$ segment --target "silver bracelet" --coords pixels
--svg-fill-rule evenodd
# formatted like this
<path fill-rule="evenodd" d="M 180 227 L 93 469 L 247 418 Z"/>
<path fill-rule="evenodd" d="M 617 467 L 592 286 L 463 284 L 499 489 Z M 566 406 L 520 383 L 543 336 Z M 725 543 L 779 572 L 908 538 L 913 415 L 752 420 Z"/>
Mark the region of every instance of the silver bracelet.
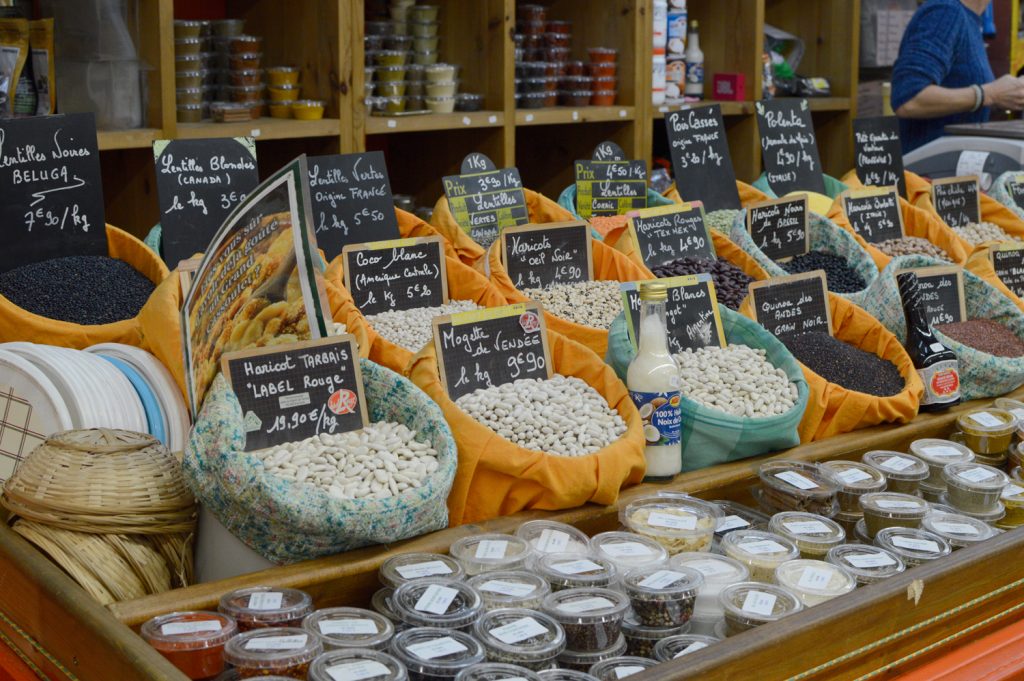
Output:
<path fill-rule="evenodd" d="M 971 109 L 971 113 L 977 112 L 982 106 L 984 102 L 984 92 L 980 84 L 973 84 L 972 86 L 975 92 L 975 102 L 973 108 Z"/>

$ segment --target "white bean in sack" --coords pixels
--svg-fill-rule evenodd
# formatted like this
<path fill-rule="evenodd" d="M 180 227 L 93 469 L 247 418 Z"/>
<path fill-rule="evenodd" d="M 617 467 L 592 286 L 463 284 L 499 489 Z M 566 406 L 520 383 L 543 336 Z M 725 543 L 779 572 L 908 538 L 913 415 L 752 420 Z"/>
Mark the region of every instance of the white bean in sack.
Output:
<path fill-rule="evenodd" d="M 541 304 L 547 312 L 566 320 L 584 326 L 602 329 L 607 329 L 622 310 L 620 286 L 619 281 L 588 281 L 569 284 L 560 284 L 542 289 L 525 289 L 521 291 L 527 297 Z"/>
<path fill-rule="evenodd" d="M 626 432 L 627 426 L 619 414 L 610 407 L 603 396 L 581 379 L 556 374 L 550 379 L 523 379 L 466 394 L 456 400 L 456 405 L 470 416 L 507 440 L 523 448 L 561 456 L 582 456 L 596 452 L 614 442 Z"/>
<path fill-rule="evenodd" d="M 1008 234 L 1000 227 L 996 224 L 983 221 L 978 223 L 970 223 L 961 227 L 953 227 L 953 229 L 959 236 L 972 245 L 977 245 L 989 241 L 1015 241 L 1019 240 Z"/>
<path fill-rule="evenodd" d="M 419 352 L 432 338 L 432 320 L 437 316 L 479 309 L 480 305 L 468 300 L 451 300 L 447 305 L 419 308 L 397 311 L 388 311 L 366 317 L 373 328 L 386 340 L 411 352 Z"/>
<path fill-rule="evenodd" d="M 437 452 L 428 444 L 416 440 L 417 433 L 398 422 L 374 422 L 364 429 L 338 434 L 322 434 L 300 441 L 253 452 L 269 474 L 285 479 L 314 486 L 338 499 L 381 499 L 396 496 L 409 489 L 421 487 L 427 476 L 439 468 Z"/>
<path fill-rule="evenodd" d="M 673 356 L 680 370 L 681 394 L 703 405 L 735 416 L 753 418 L 784 414 L 795 406 L 798 395 L 797 386 L 791 383 L 783 370 L 772 365 L 766 358 L 766 351 L 735 343 L 724 348 L 706 347 L 695 350 L 689 349 Z"/>

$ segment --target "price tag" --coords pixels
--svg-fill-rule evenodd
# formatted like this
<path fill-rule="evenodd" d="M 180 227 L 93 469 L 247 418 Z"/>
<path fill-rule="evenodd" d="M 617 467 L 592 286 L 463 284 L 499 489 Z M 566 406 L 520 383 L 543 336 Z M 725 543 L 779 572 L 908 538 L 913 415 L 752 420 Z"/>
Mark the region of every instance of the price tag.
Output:
<path fill-rule="evenodd" d="M 684 656 L 698 651 L 709 646 L 707 643 L 700 641 L 695 641 L 687 646 L 672 657 L 674 660 Z"/>
<path fill-rule="evenodd" d="M 658 283 L 668 287 L 668 297 L 666 303 L 666 317 L 669 348 L 672 353 L 683 352 L 686 348 L 696 349 L 709 346 L 724 347 L 726 343 L 714 286 L 709 274 L 704 274 L 658 279 Z M 630 340 L 635 350 L 638 346 L 641 303 L 639 292 L 640 282 L 624 282 L 620 286 Z"/>
<path fill-rule="evenodd" d="M 854 189 L 848 190 L 842 194 L 843 210 L 855 232 L 870 243 L 879 243 L 891 239 L 898 239 L 905 236 L 902 212 L 896 188 L 878 188 L 858 190 Z"/>
<path fill-rule="evenodd" d="M 575 613 L 579 613 L 607 609 L 615 606 L 612 602 L 605 598 L 601 597 L 593 597 L 569 602 L 558 605 L 558 609 L 564 612 Z"/>
<path fill-rule="evenodd" d="M 440 306 L 448 302 L 447 277 L 443 242 L 445 237 L 437 236 L 346 245 L 342 250 L 345 286 L 351 294 L 356 305 L 364 315 L 372 315 L 387 311 Z"/>
<path fill-rule="evenodd" d="M 321 633 L 325 635 L 372 635 L 378 633 L 377 625 L 373 620 L 363 619 L 342 619 L 338 620 L 319 620 L 318 626 Z"/>
<path fill-rule="evenodd" d="M 501 233 L 502 260 L 511 281 L 517 289 L 547 288 L 553 285 L 591 281 L 593 277 L 592 236 L 588 224 L 578 221 L 563 222 L 507 228 Z"/>
<path fill-rule="evenodd" d="M 676 185 L 681 195 L 687 200 L 698 198 L 703 202 L 707 210 L 736 209 L 742 208 L 736 184 L 736 177 L 729 150 L 728 142 L 720 105 L 711 105 L 669 113 L 665 117 L 665 124 Z"/>
<path fill-rule="evenodd" d="M 498 238 L 500 231 L 507 227 L 529 223 L 529 215 L 520 175 L 517 168 L 495 169 L 493 162 L 481 153 L 471 153 L 463 162 L 461 175 L 443 177 L 443 185 L 451 213 L 459 226 L 482 247 L 486 248 Z"/>
<path fill-rule="evenodd" d="M 933 553 L 937 553 L 941 550 L 939 544 L 930 540 L 915 539 L 908 537 L 895 536 L 891 538 L 892 543 L 896 546 L 917 551 Z"/>
<path fill-rule="evenodd" d="M 543 529 L 535 546 L 536 550 L 542 553 L 560 553 L 565 551 L 569 545 L 570 538 L 569 534 L 558 530 L 548 529 Z"/>
<path fill-rule="evenodd" d="M 777 338 L 815 331 L 832 334 L 830 305 L 827 292 L 825 275 L 822 269 L 807 273 L 773 278 L 765 281 L 753 282 L 748 286 L 752 299 L 756 320 Z"/>
<path fill-rule="evenodd" d="M 561 573 L 570 575 L 602 571 L 604 568 L 590 560 L 584 559 L 570 561 L 553 564 L 550 567 Z"/>
<path fill-rule="evenodd" d="M 656 511 L 650 514 L 647 521 L 649 525 L 656 527 L 661 527 L 680 530 L 692 530 L 696 529 L 697 523 L 697 517 L 691 514 L 680 514 Z"/>
<path fill-rule="evenodd" d="M 414 607 L 419 611 L 440 615 L 445 614 L 453 601 L 458 595 L 458 590 L 435 584 L 430 584 L 418 600 Z"/>
<path fill-rule="evenodd" d="M 161 629 L 161 633 L 166 636 L 170 636 L 190 634 L 202 632 L 207 632 L 220 631 L 222 627 L 220 620 L 196 620 L 198 621 L 175 622 L 162 625 Z"/>
<path fill-rule="evenodd" d="M 973 421 L 985 427 L 999 427 L 1004 425 L 1003 421 L 987 412 L 982 411 L 969 414 L 968 417 Z"/>
<path fill-rule="evenodd" d="M 719 519 L 716 526 L 716 532 L 721 533 L 740 528 L 749 527 L 751 524 L 741 517 L 736 515 L 729 515 Z"/>
<path fill-rule="evenodd" d="M 361 681 L 368 679 L 382 677 L 389 677 L 392 673 L 388 666 L 374 660 L 362 660 L 362 661 L 346 663 L 330 666 L 326 670 L 332 681 Z"/>
<path fill-rule="evenodd" d="M 936 522 L 932 525 L 937 529 L 948 534 L 976 536 L 980 533 L 977 528 L 971 525 L 964 523 L 942 522 Z"/>
<path fill-rule="evenodd" d="M 490 629 L 490 633 L 501 641 L 507 644 L 514 644 L 527 639 L 546 634 L 548 633 L 548 629 L 532 617 L 524 617 L 508 624 L 498 627 Z"/>
<path fill-rule="evenodd" d="M 940 218 L 951 227 L 961 227 L 980 221 L 980 204 L 978 179 L 977 175 L 970 175 L 934 180 L 931 185 L 932 202 Z"/>
<path fill-rule="evenodd" d="M 807 521 L 796 521 L 784 522 L 783 524 L 790 532 L 800 535 L 811 535 L 830 534 L 830 529 L 826 524 L 817 520 L 809 520 Z"/>
<path fill-rule="evenodd" d="M 959 473 L 958 477 L 976 483 L 985 481 L 990 479 L 997 478 L 997 473 L 978 467 L 964 470 Z"/>
<path fill-rule="evenodd" d="M 481 585 L 479 590 L 515 597 L 525 597 L 537 590 L 533 585 L 496 580 L 491 580 Z"/>
<path fill-rule="evenodd" d="M 776 261 L 784 261 L 795 256 L 807 253 L 810 248 L 810 238 L 808 226 L 808 206 L 806 193 L 795 197 L 777 199 L 755 203 L 748 206 L 746 216 L 747 230 L 755 244 L 769 259 Z"/>
<path fill-rule="evenodd" d="M 830 570 L 813 567 L 809 567 L 804 569 L 796 585 L 803 589 L 821 589 L 826 588 L 833 574 Z"/>
<path fill-rule="evenodd" d="M 927 455 L 933 458 L 963 458 L 965 454 L 955 447 L 944 445 L 938 445 L 936 446 L 932 446 L 924 447 L 923 450 Z"/>
<path fill-rule="evenodd" d="M 634 542 L 622 542 L 618 543 L 607 543 L 601 546 L 601 550 L 615 558 L 641 557 L 651 555 L 651 550 L 642 544 Z"/>
<path fill-rule="evenodd" d="M 795 471 L 785 471 L 775 474 L 775 477 L 784 481 L 791 485 L 803 490 L 815 489 L 819 487 L 817 483 L 803 475 Z"/>
<path fill-rule="evenodd" d="M 777 597 L 773 594 L 753 590 L 748 592 L 741 607 L 741 610 L 764 616 L 770 616 L 773 612 Z"/>
<path fill-rule="evenodd" d="M 883 468 L 899 472 L 911 467 L 915 464 L 915 461 L 904 457 L 893 456 L 883 460 L 880 464 Z"/>
<path fill-rule="evenodd" d="M 428 660 L 440 657 L 452 655 L 464 652 L 468 649 L 462 643 L 450 637 L 445 637 L 409 645 L 407 649 L 419 658 Z"/>
<path fill-rule="evenodd" d="M 252 610 L 273 610 L 280 609 L 283 601 L 283 593 L 279 592 L 255 592 L 249 595 L 248 608 Z"/>
<path fill-rule="evenodd" d="M 993 268 L 1003 284 L 1019 297 L 1024 295 L 1024 244 L 1017 242 L 1002 242 L 996 246 L 989 249 L 989 253 Z M 1024 410 L 1018 409 L 1013 413 L 1019 419 L 1023 418 L 1016 411 L 1024 412 Z M 1024 185 L 1020 185 L 1022 193 L 1024 193 Z"/>
<path fill-rule="evenodd" d="M 246 642 L 245 647 L 248 650 L 291 650 L 303 648 L 307 644 L 308 638 L 308 634 L 295 634 L 297 635 L 279 636 L 272 636 L 252 638 Z"/>
<path fill-rule="evenodd" d="M 884 567 L 897 564 L 895 560 L 889 556 L 883 553 L 851 553 L 844 557 L 846 561 L 855 567 L 863 569 L 870 568 Z"/>
<path fill-rule="evenodd" d="M 631 210 L 647 208 L 647 172 L 646 163 L 642 160 L 576 160 L 574 166 L 577 214 L 585 219 L 595 216 L 608 216 L 624 214 Z"/>
<path fill-rule="evenodd" d="M 894 116 L 872 118 L 858 118 L 853 121 L 856 171 L 858 177 L 863 184 L 870 187 L 880 187 L 897 186 L 901 198 L 907 196 L 898 119 Z"/>
<path fill-rule="evenodd" d="M 685 577 L 683 574 L 669 570 L 658 570 L 639 582 L 640 586 L 653 589 L 664 589 L 676 583 Z"/>
<path fill-rule="evenodd" d="M 872 476 L 864 471 L 856 468 L 850 468 L 845 470 L 835 473 L 835 477 L 836 477 L 845 484 L 852 485 L 860 481 L 872 479 Z"/>
<path fill-rule="evenodd" d="M 967 317 L 965 303 L 962 268 L 955 265 L 908 269 L 896 271 L 896 276 L 904 272 L 913 272 L 918 278 L 920 300 L 924 307 L 924 314 L 930 326 L 966 321 Z"/>
<path fill-rule="evenodd" d="M 893 500 L 878 500 L 874 503 L 879 507 L 885 509 L 893 509 L 891 510 L 901 509 L 916 510 L 921 508 L 922 504 L 916 502 Z"/>
<path fill-rule="evenodd" d="M 451 574 L 452 570 L 448 565 L 441 561 L 429 561 L 426 562 L 400 566 L 396 567 L 396 571 L 406 580 L 410 580 L 430 576 Z"/>
<path fill-rule="evenodd" d="M 739 546 L 748 553 L 757 555 L 775 553 L 785 553 L 788 549 L 784 546 L 773 540 L 768 539 L 744 543 Z"/>
<path fill-rule="evenodd" d="M 630 213 L 629 233 L 646 266 L 651 269 L 672 262 L 684 257 L 690 257 L 715 260 L 716 253 L 710 232 L 705 222 L 704 209 L 701 201 L 646 209 Z"/>

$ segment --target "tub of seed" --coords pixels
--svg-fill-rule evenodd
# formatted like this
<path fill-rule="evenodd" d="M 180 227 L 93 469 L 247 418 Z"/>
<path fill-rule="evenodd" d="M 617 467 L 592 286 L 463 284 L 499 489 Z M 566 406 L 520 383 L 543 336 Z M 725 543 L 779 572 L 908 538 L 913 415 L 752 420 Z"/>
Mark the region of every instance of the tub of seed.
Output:
<path fill-rule="evenodd" d="M 621 632 L 621 623 L 629 607 L 629 602 L 625 595 L 617 591 L 593 587 L 586 587 L 564 590 L 550 594 L 544 601 L 542 610 L 561 625 L 565 631 L 567 648 L 574 651 L 593 652 L 604 650 L 615 644 Z"/>
<path fill-rule="evenodd" d="M 442 577 L 457 580 L 461 579 L 465 573 L 463 567 L 457 560 L 442 554 L 416 552 L 399 554 L 385 560 L 381 565 L 378 571 L 378 578 L 384 586 L 395 588 L 411 580 L 426 577 Z"/>
<path fill-rule="evenodd" d="M 585 672 L 566 668 L 554 668 L 538 672 L 539 678 L 543 681 L 597 681 L 594 677 Z"/>
<path fill-rule="evenodd" d="M 260 586 L 238 589 L 225 594 L 220 598 L 218 610 L 236 620 L 240 632 L 245 632 L 255 629 L 271 627 L 300 627 L 304 618 L 313 611 L 312 600 L 308 593 L 295 589 Z"/>
<path fill-rule="evenodd" d="M 952 549 L 948 542 L 941 537 L 931 532 L 916 528 L 890 527 L 882 530 L 875 535 L 874 544 L 896 555 L 909 567 L 915 567 L 929 561 L 935 560 L 950 554 Z"/>
<path fill-rule="evenodd" d="M 750 573 L 746 565 L 735 559 L 722 555 L 703 553 L 683 553 L 673 556 L 670 562 L 670 569 L 692 569 L 701 573 L 705 582 L 699 590 L 694 604 L 693 619 L 705 622 L 712 622 L 720 619 L 725 614 L 718 599 L 720 591 L 731 584 L 749 580 Z"/>
<path fill-rule="evenodd" d="M 624 655 L 627 647 L 624 637 L 620 634 L 614 643 L 606 649 L 592 652 L 568 650 L 559 655 L 556 662 L 560 668 L 587 673 L 593 665 L 604 660 L 610 659 Z"/>
<path fill-rule="evenodd" d="M 592 553 L 613 563 L 620 574 L 624 574 L 633 568 L 653 564 L 664 564 L 668 559 L 668 552 L 660 543 L 647 537 L 628 532 L 611 531 L 598 534 L 591 538 L 590 545 Z"/>
<path fill-rule="evenodd" d="M 567 284 L 558 284 L 545 288 L 522 289 L 521 294 L 542 305 L 545 312 L 578 325 L 597 329 L 606 330 L 622 310 L 621 301 L 620 282 L 596 280 Z"/>
<path fill-rule="evenodd" d="M 622 587 L 630 601 L 633 614 L 640 624 L 650 627 L 678 627 L 687 623 L 693 614 L 696 598 L 704 582 L 704 575 L 695 569 L 683 567 L 667 568 L 660 566 L 646 566 L 631 570 L 622 578 Z"/>
<path fill-rule="evenodd" d="M 462 565 L 467 575 L 473 576 L 489 571 L 522 569 L 531 553 L 529 543 L 524 539 L 508 534 L 495 533 L 474 535 L 461 538 L 451 545 L 450 552 Z"/>
<path fill-rule="evenodd" d="M 315 681 L 406 681 L 408 676 L 404 666 L 393 656 L 383 652 L 364 649 L 340 650 L 327 652 L 315 659 L 310 668 L 308 680 Z"/>
<path fill-rule="evenodd" d="M 867 451 L 862 457 L 862 462 L 884 474 L 886 481 L 886 490 L 905 494 L 916 494 L 921 482 L 929 477 L 930 473 L 927 464 L 916 456 L 895 451 L 879 450 Z M 859 502 L 856 510 L 859 514 Z"/>
<path fill-rule="evenodd" d="M 534 671 L 518 665 L 490 662 L 475 665 L 471 668 L 464 670 L 456 677 L 456 681 L 541 681 L 541 677 Z"/>
<path fill-rule="evenodd" d="M 928 503 L 919 497 L 891 492 L 879 492 L 862 495 L 859 501 L 864 517 L 866 533 L 869 538 L 874 538 L 880 530 L 890 527 L 904 527 L 915 528 L 920 526 L 921 522 L 930 509 Z"/>
<path fill-rule="evenodd" d="M 779 585 L 755 582 L 742 582 L 725 587 L 720 594 L 719 598 L 725 613 L 724 633 L 728 636 L 732 636 L 769 622 L 773 622 L 802 610 L 803 606 L 799 598 L 788 589 Z"/>
<path fill-rule="evenodd" d="M 239 678 L 243 679 L 276 675 L 296 679 L 306 679 L 312 661 L 323 652 L 322 645 L 316 636 L 300 628 L 292 627 L 255 629 L 241 634 L 227 642 L 224 651 L 225 662 L 234 666 L 238 672 Z"/>
<path fill-rule="evenodd" d="M 954 550 L 967 547 L 986 540 L 996 535 L 997 531 L 990 525 L 979 520 L 961 514 L 936 512 L 928 515 L 922 522 L 922 528 L 935 534 L 946 540 Z"/>
<path fill-rule="evenodd" d="M 772 517 L 769 526 L 769 531 L 789 539 L 797 546 L 803 558 L 822 559 L 832 547 L 844 543 L 847 532 L 836 522 L 823 516 L 801 512 L 781 512 Z"/>
<path fill-rule="evenodd" d="M 306 616 L 302 622 L 302 628 L 318 637 L 326 651 L 348 648 L 362 648 L 376 650 L 385 650 L 395 632 L 393 623 L 381 614 L 360 608 L 346 607 L 336 607 L 318 610 Z"/>
<path fill-rule="evenodd" d="M 619 517 L 620 523 L 636 534 L 650 538 L 660 543 L 670 554 L 698 551 L 709 551 L 721 512 L 714 504 L 691 497 L 663 495 L 638 498 L 631 502 L 620 511 Z"/>
<path fill-rule="evenodd" d="M 1001 500 L 1005 508 L 1005 515 L 999 522 L 997 526 L 1002 529 L 1011 529 L 1024 525 L 1024 487 L 1017 482 L 1011 482 L 1004 488 Z"/>
<path fill-rule="evenodd" d="M 774 570 L 782 563 L 799 557 L 799 550 L 793 542 L 777 534 L 752 530 L 739 530 L 728 535 L 722 542 L 721 549 L 725 555 L 738 561 L 748 568 L 751 581 L 771 582 L 774 577 Z"/>
<path fill-rule="evenodd" d="M 994 526 L 996 525 L 1005 517 L 1006 511 L 1005 505 L 1000 500 L 992 510 L 985 512 L 975 512 L 962 509 L 954 506 L 950 502 L 945 491 L 939 497 L 938 504 L 950 507 L 955 513 L 964 515 L 981 521 Z"/>
<path fill-rule="evenodd" d="M 372 609 L 392 622 L 397 631 L 406 627 L 395 611 L 392 604 L 392 597 L 394 593 L 394 589 L 390 587 L 385 587 L 374 592 L 371 598 L 371 605 Z"/>
<path fill-rule="evenodd" d="M 778 584 L 788 589 L 797 596 L 805 607 L 811 607 L 853 591 L 857 585 L 856 578 L 843 567 L 820 560 L 799 559 L 784 563 L 777 568 L 775 577 Z"/>
<path fill-rule="evenodd" d="M 860 585 L 870 584 L 878 582 L 903 572 L 906 568 L 901 558 L 888 550 L 868 544 L 846 544 L 831 548 L 826 558 L 826 562 L 842 567 L 854 577 Z"/>
<path fill-rule="evenodd" d="M 770 507 L 779 511 L 801 511 L 828 517 L 833 517 L 838 510 L 837 494 L 839 488 L 835 481 L 816 464 L 798 461 L 780 460 L 762 462 L 757 473 L 761 482 L 762 500 Z"/>
<path fill-rule="evenodd" d="M 549 584 L 541 575 L 526 571 L 493 571 L 480 574 L 469 579 L 467 583 L 478 591 L 483 601 L 483 607 L 485 611 L 503 608 L 524 608 L 537 610 L 541 607 L 543 600 L 551 591 Z"/>
<path fill-rule="evenodd" d="M 716 542 L 732 531 L 739 529 L 750 529 L 767 530 L 770 520 L 769 516 L 749 506 L 726 500 L 715 500 L 711 502 L 718 507 L 722 514 L 716 523 L 715 538 Z"/>
<path fill-rule="evenodd" d="M 697 652 L 717 643 L 720 639 L 714 636 L 690 633 L 679 635 L 671 636 L 661 640 L 655 647 L 654 658 L 662 663 Z"/>
<path fill-rule="evenodd" d="M 483 646 L 473 636 L 458 630 L 430 627 L 416 627 L 396 634 L 391 645 L 391 654 L 406 667 L 410 681 L 438 681 L 444 679 L 454 679 L 461 671 L 483 663 L 486 658 Z"/>
<path fill-rule="evenodd" d="M 535 554 L 562 553 L 584 554 L 589 553 L 589 538 L 582 532 L 573 526 L 555 521 L 541 520 L 534 520 L 521 524 L 514 534 L 527 541 Z"/>
<path fill-rule="evenodd" d="M 391 602 L 395 612 L 404 623 L 413 627 L 438 627 L 469 631 L 483 609 L 481 596 L 475 589 L 462 581 L 435 577 L 429 577 L 411 581 L 398 587 L 392 596 Z"/>
<path fill-rule="evenodd" d="M 943 478 L 946 482 L 947 496 L 953 507 L 973 513 L 987 513 L 995 509 L 1009 480 L 1005 473 L 995 468 L 971 462 L 950 463 L 943 469 Z"/>
<path fill-rule="evenodd" d="M 650 269 L 655 277 L 663 278 L 705 273 L 710 274 L 714 283 L 717 303 L 737 311 L 747 293 L 748 286 L 754 279 L 737 266 L 722 258 L 708 259 L 687 256 Z"/>
<path fill-rule="evenodd" d="M 972 410 L 959 415 L 957 419 L 957 425 L 964 437 L 964 444 L 975 453 L 985 455 L 992 455 L 1004 453 L 1008 450 L 1013 440 L 1013 436 L 1018 424 L 1016 416 L 1006 409 L 989 408 Z"/>
<path fill-rule="evenodd" d="M 550 586 L 552 592 L 581 587 L 610 587 L 615 583 L 617 572 L 615 565 L 611 560 L 591 554 L 545 554 L 537 561 L 534 569 Z"/>
<path fill-rule="evenodd" d="M 863 520 L 863 513 L 850 513 L 841 511 L 832 519 L 841 526 L 848 537 L 852 537 L 856 526 L 859 521 Z"/>
<path fill-rule="evenodd" d="M 974 460 L 974 452 L 967 447 L 961 444 L 942 439 L 925 438 L 913 441 L 910 446 L 910 453 L 924 461 L 928 467 L 929 476 L 921 483 L 930 487 L 945 490 L 946 484 L 942 474 L 946 464 L 969 462 Z"/>
<path fill-rule="evenodd" d="M 634 614 L 630 613 L 624 618 L 622 626 L 622 634 L 627 644 L 626 655 L 635 656 L 654 659 L 654 650 L 657 643 L 670 636 L 689 633 L 690 623 L 679 626 L 661 627 L 649 626 L 642 623 Z"/>
<path fill-rule="evenodd" d="M 867 527 L 865 519 L 862 516 L 856 525 L 852 537 L 854 541 L 864 544 L 869 544 L 872 542 L 872 538 L 868 536 Z"/>
<path fill-rule="evenodd" d="M 841 512 L 852 513 L 860 513 L 859 497 L 866 493 L 879 492 L 886 489 L 887 481 L 885 474 L 879 470 L 865 463 L 853 461 L 838 460 L 820 464 L 823 470 L 836 480 L 840 487 L 838 495 L 838 499 Z"/>
<path fill-rule="evenodd" d="M 783 341 L 794 357 L 810 370 L 830 383 L 834 383 L 848 390 L 878 397 L 887 397 L 899 394 L 905 388 L 905 380 L 895 364 L 870 352 L 861 349 L 823 332 L 808 332 L 784 337 Z"/>
<path fill-rule="evenodd" d="M 474 635 L 484 646 L 489 661 L 518 665 L 536 671 L 549 668 L 566 648 L 566 635 L 561 625 L 549 616 L 534 610 L 513 608 L 493 611 L 483 614 L 474 626 Z"/>
<path fill-rule="evenodd" d="M 479 305 L 469 300 L 452 300 L 445 305 L 403 310 L 390 310 L 365 317 L 375 331 L 388 341 L 410 352 L 415 353 L 432 340 L 432 320 L 438 316 L 480 309 Z"/>
<path fill-rule="evenodd" d="M 626 655 L 599 662 L 590 669 L 589 673 L 600 681 L 614 681 L 638 674 L 657 665 L 657 661 L 646 658 Z"/>

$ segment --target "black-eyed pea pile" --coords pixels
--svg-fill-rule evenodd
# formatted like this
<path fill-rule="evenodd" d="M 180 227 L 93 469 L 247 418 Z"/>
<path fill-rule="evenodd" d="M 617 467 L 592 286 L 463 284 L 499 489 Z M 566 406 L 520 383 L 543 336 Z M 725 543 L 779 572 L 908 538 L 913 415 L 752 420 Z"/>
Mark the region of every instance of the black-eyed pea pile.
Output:
<path fill-rule="evenodd" d="M 620 285 L 619 281 L 603 281 L 599 280 L 565 284 L 560 284 L 541 289 L 522 289 L 523 295 L 541 304 L 546 311 L 558 317 L 583 326 L 601 329 L 607 329 L 622 310 Z"/>
<path fill-rule="evenodd" d="M 710 346 L 695 350 L 689 349 L 673 356 L 680 370 L 681 393 L 703 405 L 738 417 L 757 418 L 783 414 L 793 408 L 798 396 L 797 386 L 790 382 L 784 371 L 776 367 L 766 359 L 766 351 L 739 344 L 724 347 Z"/>
<path fill-rule="evenodd" d="M 411 352 L 417 352 L 432 340 L 432 324 L 434 317 L 444 315 L 480 309 L 474 301 L 462 300 L 453 300 L 444 305 L 403 310 L 391 310 L 366 317 L 374 329 L 386 340 Z"/>

